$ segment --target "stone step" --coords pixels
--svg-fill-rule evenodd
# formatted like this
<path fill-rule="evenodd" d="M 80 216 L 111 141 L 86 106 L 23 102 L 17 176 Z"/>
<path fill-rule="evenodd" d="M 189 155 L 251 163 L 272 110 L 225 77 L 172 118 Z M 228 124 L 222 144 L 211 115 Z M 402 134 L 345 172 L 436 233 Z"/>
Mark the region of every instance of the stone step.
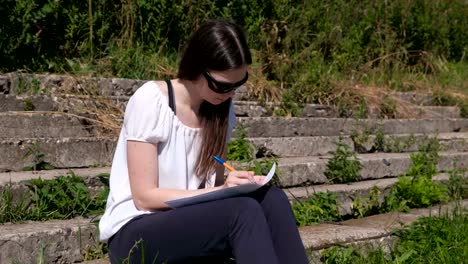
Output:
<path fill-rule="evenodd" d="M 388 119 L 384 120 L 366 119 L 359 120 L 355 119 L 331 118 L 290 118 L 268 117 L 255 117 L 251 118 L 241 117 L 238 120 L 238 124 L 244 126 L 249 137 L 284 137 L 307 136 L 333 136 L 359 134 L 366 133 L 375 134 L 378 130 L 385 134 L 427 134 L 453 132 L 461 132 L 468 131 L 468 119 Z"/>
<path fill-rule="evenodd" d="M 84 137 L 93 135 L 96 136 L 98 131 L 98 126 L 96 124 L 92 124 L 89 120 L 70 114 L 51 112 L 0 112 L 0 139 L 17 138 L 35 138 L 48 137 L 52 138 L 67 137 Z"/>
<path fill-rule="evenodd" d="M 328 136 L 349 135 L 363 133 L 373 134 L 379 131 L 385 134 L 413 134 L 422 133 L 426 134 L 468 131 L 468 119 L 395 119 L 387 120 L 365 119 L 360 120 L 337 118 L 292 118 L 270 117 L 238 117 L 238 124 L 244 126 L 249 137 L 283 137 L 306 136 Z M 93 119 L 68 113 L 48 112 L 0 112 L 0 123 L 4 124 L 0 128 L 0 138 L 17 138 L 56 137 L 75 137 L 94 136 L 103 134 L 103 126 Z"/>
<path fill-rule="evenodd" d="M 57 94 L 52 96 L 44 95 L 8 95 L 0 94 L 0 112 L 13 111 L 54 111 L 79 114 L 97 108 L 101 109 L 106 108 L 118 109 L 122 115 L 125 110 L 126 105 L 130 97 L 128 96 L 92 96 L 65 94 Z M 279 108 L 279 104 L 269 103 L 263 104 L 253 101 L 234 101 L 234 107 L 236 115 L 240 117 L 263 117 L 272 116 L 275 109 Z M 337 117 L 337 113 L 333 106 L 320 105 L 314 104 L 309 104 L 304 107 L 302 113 L 304 117 Z M 457 117 L 452 115 L 447 115 L 446 118 Z"/>
<path fill-rule="evenodd" d="M 345 184 L 328 184 L 299 187 L 287 188 L 283 189 L 292 203 L 305 200 L 311 197 L 316 193 L 323 193 L 328 192 L 334 194 L 338 203 L 339 212 L 341 216 L 348 216 L 353 214 L 353 202 L 356 200 L 361 200 L 364 198 L 369 198 L 373 189 L 378 188 L 379 193 L 377 195 L 378 201 L 383 202 L 385 198 L 398 181 L 398 178 L 385 178 L 387 179 L 369 180 Z M 450 177 L 448 173 L 442 173 L 433 177 L 433 181 L 445 184 L 449 181 Z M 466 176 L 464 177 L 468 178 L 468 174 L 463 176 Z"/>
<path fill-rule="evenodd" d="M 109 165 L 112 161 L 116 139 L 112 138 L 76 138 L 54 139 L 17 139 L 0 141 L 0 171 L 18 171 L 28 166 L 32 166 L 40 161 L 44 161 L 56 168 L 73 168 Z M 280 183 L 285 187 L 310 183 L 315 184 L 320 184 L 328 182 L 323 174 L 330 155 L 321 156 L 285 157 L 279 159 L 280 168 L 283 175 L 280 179 Z M 362 179 L 393 177 L 402 174 L 410 164 L 409 153 L 372 153 L 359 155 L 363 163 Z M 450 168 L 454 160 L 462 161 L 467 159 L 468 153 L 464 152 L 455 152 L 457 149 L 448 148 L 453 152 L 443 152 L 439 164 L 441 170 Z M 445 145 L 464 146 L 456 143 L 461 137 L 453 142 L 447 141 Z M 315 147 L 313 141 L 309 141 L 309 147 Z M 238 167 L 244 164 L 237 164 Z"/>
<path fill-rule="evenodd" d="M 315 184 L 326 184 L 328 181 L 324 174 L 328 160 L 332 156 L 324 156 L 322 157 L 305 157 L 283 158 L 278 158 L 279 172 L 280 170 L 279 185 L 282 187 L 290 187 Z M 374 153 L 370 154 L 362 154 L 358 155 L 364 168 L 361 171 L 361 180 L 377 179 L 395 177 L 401 175 L 408 169 L 411 163 L 409 153 Z M 437 167 L 440 172 L 451 170 L 455 167 L 458 168 L 468 168 L 468 164 L 464 161 L 468 160 L 468 152 L 441 152 L 439 162 Z M 241 164 L 234 164 L 234 166 L 241 166 Z"/>
<path fill-rule="evenodd" d="M 360 153 L 381 152 L 412 152 L 419 151 L 420 146 L 427 144 L 433 138 L 437 138 L 440 145 L 443 151 L 455 151 L 459 152 L 468 151 L 468 132 L 460 132 L 458 133 L 441 133 L 436 135 L 414 134 L 404 134 L 384 135 L 382 143 L 376 142 L 376 136 L 374 135 L 346 136 L 342 137 L 343 143 L 349 146 L 351 150 L 354 150 Z M 339 141 L 339 136 L 298 136 L 294 137 L 268 137 L 246 138 L 254 147 L 254 153 L 257 158 L 270 155 L 281 157 L 288 157 L 326 155 L 331 151 L 335 151 L 337 146 L 335 143 Z"/>
<path fill-rule="evenodd" d="M 18 171 L 28 166 L 32 166 L 42 161 L 44 161 L 57 168 L 67 168 L 86 167 L 110 165 L 113 157 L 116 144 L 116 138 L 101 138 L 97 137 L 71 138 L 64 137 L 62 138 L 48 138 L 16 139 L 0 139 L 0 171 Z"/>
<path fill-rule="evenodd" d="M 419 105 L 428 106 L 433 105 L 434 98 L 432 94 L 428 93 L 420 92 L 394 92 L 390 95 L 397 97 L 401 100 L 408 102 L 412 104 Z"/>
<path fill-rule="evenodd" d="M 17 171 L 34 164 L 39 155 L 43 155 L 42 159 L 57 168 L 78 167 L 86 167 L 100 165 L 109 165 L 112 160 L 117 138 L 113 137 L 86 137 L 82 138 L 28 138 L 6 139 L 0 140 L 0 171 Z M 254 147 L 254 154 L 258 158 L 270 155 L 281 157 L 290 157 L 319 156 L 328 155 L 330 151 L 336 150 L 336 143 L 340 137 L 337 136 L 318 136 L 314 137 L 255 138 L 247 138 Z M 382 151 L 389 152 L 409 152 L 418 151 L 419 146 L 423 145 L 430 140 L 428 136 L 420 134 L 412 135 L 403 134 L 401 135 L 385 135 L 383 142 L 383 149 L 379 149 L 376 143 L 374 134 L 361 138 L 355 138 L 353 142 L 352 136 L 344 136 L 342 141 L 352 149 L 360 153 L 369 153 Z M 464 132 L 457 133 L 443 133 L 436 135 L 443 151 L 448 152 L 461 152 L 468 151 L 468 133 Z"/>
<path fill-rule="evenodd" d="M 53 220 L 41 222 L 29 222 L 18 224 L 0 224 L 0 253 L 0 263 L 36 263 L 37 259 L 42 259 L 44 263 L 74 263 L 82 260 L 87 248 L 91 248 L 97 244 L 97 226 L 88 219 L 77 218 L 69 220 Z"/>
<path fill-rule="evenodd" d="M 52 96 L 44 95 L 18 95 L 0 94 L 0 112 L 11 111 L 55 111 L 73 113 L 85 112 L 90 109 L 103 108 L 108 108 L 117 109 L 123 113 L 128 100 L 130 96 L 93 96 L 66 94 L 56 94 Z M 409 105 L 405 111 L 411 113 L 413 118 L 435 119 L 440 118 L 460 118 L 460 108 L 453 106 L 415 106 Z M 255 101 L 249 101 L 235 100 L 234 105 L 237 117 L 265 117 L 272 116 L 276 109 L 280 108 L 280 104 L 270 103 L 266 103 L 262 104 Z M 302 111 L 302 117 L 339 117 L 336 107 L 328 105 L 306 104 Z M 368 118 L 379 118 L 379 111 L 370 111 Z"/>
<path fill-rule="evenodd" d="M 391 250 L 395 244 L 397 238 L 394 235 L 394 230 L 409 225 L 421 217 L 443 217 L 447 215 L 451 215 L 454 209 L 458 207 L 466 210 L 468 207 L 468 200 L 456 202 L 434 206 L 431 208 L 412 209 L 407 213 L 394 212 L 357 219 L 350 220 L 334 224 L 323 224 L 303 227 L 299 228 L 300 234 L 305 247 L 312 250 L 311 263 L 320 263 L 320 255 L 323 250 L 333 246 L 351 246 L 367 250 L 374 248 L 382 247 L 387 250 Z"/>
<path fill-rule="evenodd" d="M 315 193 L 327 192 L 335 194 L 339 207 L 339 211 L 342 216 L 353 215 L 353 201 L 357 199 L 362 199 L 370 196 L 374 188 L 378 188 L 378 198 L 381 203 L 396 183 L 398 182 L 398 178 L 384 178 L 386 179 L 368 180 L 346 184 L 327 184 L 287 188 L 283 188 L 292 204 L 298 201 L 305 200 L 310 197 Z M 58 176 L 71 173 L 84 179 L 85 183 L 93 194 L 104 188 L 104 184 L 98 176 L 110 172 L 110 168 L 105 167 L 103 168 L 75 169 L 73 170 L 57 170 L 30 172 L 18 172 L 0 173 L 0 193 L 7 185 L 12 193 L 13 197 L 22 198 L 27 198 L 27 193 L 29 189 L 25 183 L 29 180 L 34 179 L 53 179 Z M 448 173 L 442 173 L 433 177 L 434 182 L 447 183 L 450 177 Z M 468 177 L 466 173 L 465 177 Z"/>
<path fill-rule="evenodd" d="M 46 180 L 53 179 L 58 176 L 65 175 L 71 172 L 76 175 L 83 178 L 94 178 L 99 175 L 106 173 L 110 173 L 111 167 L 97 167 L 93 168 L 85 168 L 63 169 L 44 170 L 38 171 L 28 171 L 6 172 L 0 172 L 0 185 L 4 186 L 5 185 L 10 183 L 13 184 L 19 184 L 19 183 L 34 179 L 38 179 L 40 178 Z"/>
<path fill-rule="evenodd" d="M 77 219 L 68 220 L 56 220 L 41 222 L 30 222 L 19 224 L 6 224 L 0 225 L 0 241 L 4 241 L 0 245 L 0 263 L 9 263 L 15 261 L 21 263 L 34 263 L 39 258 L 43 259 L 44 263 L 73 263 L 82 261 L 87 248 L 92 248 L 97 245 L 97 226 L 88 219 Z M 313 252 L 316 257 L 322 250 L 335 245 L 344 245 L 370 243 L 375 245 L 376 242 L 387 242 L 393 239 L 393 230 L 409 224 L 421 217 L 428 216 L 437 217 L 451 212 L 456 205 L 452 204 L 441 205 L 426 209 L 414 209 L 407 213 L 390 213 L 345 221 L 340 223 L 309 226 L 299 228 L 300 235 L 305 247 Z M 467 209 L 468 201 L 462 201 L 461 206 Z M 102 261 L 94 263 L 107 263 Z"/>

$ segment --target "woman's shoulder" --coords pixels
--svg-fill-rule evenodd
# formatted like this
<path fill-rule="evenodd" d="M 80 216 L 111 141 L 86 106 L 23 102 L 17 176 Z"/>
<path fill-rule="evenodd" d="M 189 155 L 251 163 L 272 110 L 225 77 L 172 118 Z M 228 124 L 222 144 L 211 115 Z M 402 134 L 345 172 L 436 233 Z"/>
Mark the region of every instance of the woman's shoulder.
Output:
<path fill-rule="evenodd" d="M 132 98 L 140 98 L 144 99 L 145 98 L 159 96 L 168 94 L 167 93 L 167 88 L 163 87 L 166 85 L 163 81 L 148 81 L 141 86 L 136 90 L 132 96 Z"/>

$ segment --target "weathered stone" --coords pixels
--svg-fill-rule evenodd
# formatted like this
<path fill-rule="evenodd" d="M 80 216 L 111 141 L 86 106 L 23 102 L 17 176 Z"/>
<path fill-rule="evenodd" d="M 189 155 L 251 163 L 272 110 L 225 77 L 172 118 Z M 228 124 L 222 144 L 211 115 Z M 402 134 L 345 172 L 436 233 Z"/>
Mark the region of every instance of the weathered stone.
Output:
<path fill-rule="evenodd" d="M 452 151 L 459 152 L 468 151 L 468 133 L 463 132 L 457 133 L 443 133 L 431 136 L 420 134 L 411 135 L 405 134 L 385 135 L 383 139 L 383 146 L 377 146 L 376 135 L 363 135 L 360 137 L 342 136 L 342 142 L 346 144 L 351 150 L 355 150 L 359 153 L 370 153 L 378 151 L 402 153 L 400 152 L 412 152 L 417 151 L 431 140 L 437 137 L 443 151 Z M 273 154 L 280 157 L 317 156 L 327 155 L 338 147 L 335 143 L 339 141 L 339 136 L 326 136 L 304 137 L 295 136 L 297 137 L 268 137 L 246 138 L 255 148 L 254 152 L 257 157 L 263 157 L 265 153 Z"/>
<path fill-rule="evenodd" d="M 279 178 L 279 184 L 283 187 L 289 187 L 298 186 L 304 184 L 320 184 L 328 182 L 324 174 L 328 160 L 330 156 L 325 157 L 309 157 L 281 158 L 278 160 L 279 164 L 279 168 L 281 175 Z M 359 155 L 363 168 L 361 172 L 361 180 L 386 178 L 389 177 L 395 177 L 403 174 L 409 168 L 410 164 L 409 154 L 405 153 L 396 154 L 392 153 L 376 153 L 372 154 L 363 154 Z M 468 153 L 440 153 L 440 159 L 437 167 L 439 171 L 446 171 L 455 168 L 468 168 L 468 164 L 461 162 L 454 164 L 455 160 L 461 161 L 468 160 Z"/>
<path fill-rule="evenodd" d="M 306 156 L 321 155 L 328 155 L 330 151 L 336 150 L 336 146 L 335 142 L 338 142 L 339 137 L 335 136 L 325 137 L 327 136 L 318 136 L 316 137 L 266 137 L 250 138 L 246 139 L 254 146 L 256 156 L 261 157 L 263 152 L 272 153 L 277 156 L 282 157 Z M 353 143 L 350 137 L 343 137 L 343 142 L 346 143 L 353 150 Z"/>
<path fill-rule="evenodd" d="M 58 108 L 52 98 L 48 96 L 39 95 L 37 96 L 20 96 L 0 94 L 0 112 L 13 111 L 57 111 Z"/>
<path fill-rule="evenodd" d="M 413 104 L 420 105 L 424 105 L 426 106 L 433 105 L 433 97 L 432 95 L 428 93 L 410 92 L 396 92 L 392 93 L 392 96 L 395 96 L 403 100 Z"/>
<path fill-rule="evenodd" d="M 36 139 L 30 139 L 6 140 L 0 141 L 0 171 L 18 171 L 27 166 L 31 166 L 40 159 L 50 164 L 56 168 L 66 168 L 87 167 L 99 165 L 107 165 L 111 163 L 115 148 L 116 143 L 116 139 L 100 138 L 53 138 L 43 139 L 40 138 Z"/>
<path fill-rule="evenodd" d="M 24 138 L 63 137 L 83 137 L 95 135 L 97 129 L 97 125 L 93 124 L 88 120 L 71 115 L 39 112 L 40 113 L 28 112 L 0 112 L 0 139 Z"/>
<path fill-rule="evenodd" d="M 65 175 L 72 172 L 74 174 L 80 177 L 87 178 L 92 178 L 104 173 L 110 173 L 110 167 L 97 167 L 95 168 L 85 168 L 63 169 L 44 170 L 36 171 L 20 171 L 0 172 L 0 185 L 10 184 L 16 184 L 33 179 L 38 179 L 40 178 L 45 180 L 52 179 L 58 176 Z"/>
<path fill-rule="evenodd" d="M 354 245 L 359 244 L 364 245 L 369 242 L 379 244 L 383 242 L 393 242 L 385 239 L 391 237 L 394 229 L 406 225 L 410 224 L 419 218 L 430 215 L 434 217 L 444 216 L 444 213 L 439 213 L 430 214 L 434 209 L 412 209 L 409 214 L 401 213 L 391 213 L 346 221 L 336 224 L 322 224 L 314 226 L 299 227 L 300 234 L 306 248 L 317 251 L 337 245 Z M 455 203 L 434 206 L 435 209 L 442 212 L 450 211 L 455 206 Z M 462 201 L 461 208 L 468 208 L 468 201 Z"/>
<path fill-rule="evenodd" d="M 43 259 L 45 263 L 73 263 L 83 260 L 84 253 L 87 247 L 93 247 L 97 242 L 97 228 L 95 224 L 90 223 L 90 220 L 84 219 L 75 219 L 71 220 L 54 221 L 36 222 L 30 222 L 22 224 L 4 224 L 0 225 L 0 263 L 9 263 L 13 262 L 26 263 L 35 263 L 39 257 Z"/>
<path fill-rule="evenodd" d="M 321 193 L 326 192 L 333 193 L 337 199 L 340 215 L 344 216 L 353 214 L 353 203 L 356 199 L 365 202 L 361 199 L 369 198 L 373 192 L 380 205 L 398 181 L 398 178 L 385 178 L 387 179 L 370 180 L 357 182 L 346 184 L 331 184 L 315 185 L 302 187 L 288 188 L 284 189 L 289 199 L 293 203 L 300 201 L 305 200 L 311 197 L 316 193 Z M 434 182 L 446 183 L 449 179 L 449 175 L 443 173 L 433 177 Z"/>
<path fill-rule="evenodd" d="M 369 228 L 353 226 L 346 226 L 339 224 L 322 224 L 314 226 L 306 226 L 300 228 L 300 234 L 305 247 L 314 250 L 323 249 L 335 245 L 365 240 L 382 238 L 383 237 L 389 236 L 387 231 L 377 228 Z"/>
<path fill-rule="evenodd" d="M 251 137 L 283 137 L 306 136 L 333 136 L 357 134 L 370 132 L 374 133 L 379 130 L 385 134 L 407 134 L 430 133 L 461 132 L 468 131 L 468 119 L 408 119 L 382 120 L 364 119 L 360 120 L 350 119 L 328 118 L 292 118 L 262 117 L 250 118 L 240 117 L 237 122 L 246 127 L 247 134 Z"/>

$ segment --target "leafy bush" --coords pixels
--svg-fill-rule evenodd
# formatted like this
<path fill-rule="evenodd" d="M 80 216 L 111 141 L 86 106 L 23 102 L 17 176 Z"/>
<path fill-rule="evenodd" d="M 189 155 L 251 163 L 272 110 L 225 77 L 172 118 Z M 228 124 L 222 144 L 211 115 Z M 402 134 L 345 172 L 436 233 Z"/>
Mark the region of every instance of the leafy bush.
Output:
<path fill-rule="evenodd" d="M 245 138 L 247 137 L 245 129 L 246 128 L 240 127 L 236 129 L 236 138 L 232 139 L 229 143 L 227 156 L 228 160 L 235 161 L 242 161 L 246 162 L 254 160 L 254 149 L 250 142 Z"/>
<path fill-rule="evenodd" d="M 404 1 L 357 0 L 345 1 L 296 1 L 268 0 L 264 1 L 244 0 L 223 1 L 201 0 L 197 1 L 183 0 L 176 2 L 165 0 L 119 1 L 101 0 L 87 1 L 17 0 L 3 0 L 0 9 L 0 47 L 0 71 L 11 71 L 21 69 L 36 71 L 80 71 L 81 67 L 95 70 L 97 74 L 149 79 L 172 75 L 175 70 L 177 55 L 194 29 L 205 20 L 220 17 L 234 20 L 246 29 L 249 42 L 255 56 L 255 66 L 268 86 L 285 88 L 284 98 L 295 104 L 290 104 L 279 114 L 296 114 L 303 103 L 326 103 L 334 100 L 330 97 L 338 85 L 336 80 L 367 83 L 371 82 L 397 88 L 412 87 L 399 79 L 406 74 L 421 78 L 419 74 L 440 76 L 442 84 L 463 85 L 464 81 L 451 81 L 454 71 L 445 69 L 447 65 L 456 64 L 459 77 L 466 71 L 466 56 L 468 44 L 468 7 L 464 0 Z M 390 104 L 383 114 L 390 114 L 392 109 Z M 358 116 L 366 116 L 362 107 Z"/>
<path fill-rule="evenodd" d="M 351 151 L 349 146 L 342 141 L 344 140 L 340 137 L 338 142 L 334 143 L 338 146 L 337 147 L 336 151 L 329 152 L 334 156 L 327 162 L 326 169 L 324 172 L 325 176 L 333 183 L 346 183 L 358 181 L 360 177 L 360 172 L 363 167 L 354 151 Z"/>
<path fill-rule="evenodd" d="M 293 204 L 292 208 L 298 225 L 303 226 L 326 221 L 337 221 L 341 219 L 340 214 L 338 210 L 338 205 L 335 194 L 328 193 L 315 193 L 309 198 L 304 202 L 299 201 Z"/>
<path fill-rule="evenodd" d="M 65 176 L 59 176 L 52 180 L 35 179 L 28 182 L 29 189 L 20 197 L 15 198 L 12 191 L 11 186 L 2 190 L 0 197 L 0 223 L 9 222 L 15 222 L 29 220 L 39 221 L 53 219 L 67 219 L 79 216 L 83 216 L 96 215 L 102 213 L 104 209 L 109 190 L 105 183 L 103 176 L 98 176 L 105 185 L 97 194 L 92 195 L 86 186 L 83 179 L 73 174 Z"/>

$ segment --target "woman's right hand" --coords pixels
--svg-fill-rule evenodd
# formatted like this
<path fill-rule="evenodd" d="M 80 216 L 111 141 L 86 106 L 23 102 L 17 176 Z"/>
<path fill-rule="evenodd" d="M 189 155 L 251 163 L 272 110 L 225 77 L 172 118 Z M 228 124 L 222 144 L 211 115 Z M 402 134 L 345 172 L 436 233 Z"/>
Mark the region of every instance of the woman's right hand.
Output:
<path fill-rule="evenodd" d="M 256 181 L 254 177 L 254 172 L 252 171 L 230 171 L 225 181 L 224 186 L 225 187 L 231 187 L 239 185 L 251 183 L 255 183 Z"/>

